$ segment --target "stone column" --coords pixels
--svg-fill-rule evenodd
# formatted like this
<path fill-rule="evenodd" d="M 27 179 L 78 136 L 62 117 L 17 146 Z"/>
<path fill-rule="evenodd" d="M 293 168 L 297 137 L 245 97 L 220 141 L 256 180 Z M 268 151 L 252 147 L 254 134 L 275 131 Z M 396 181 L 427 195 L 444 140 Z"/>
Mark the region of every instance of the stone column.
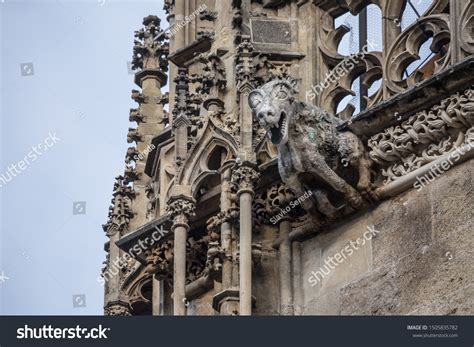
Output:
<path fill-rule="evenodd" d="M 185 281 L 186 279 L 186 245 L 188 226 L 186 225 L 177 225 L 173 227 L 174 235 L 174 273 L 173 271 L 174 279 L 173 283 L 174 289 L 174 315 L 186 315 Z"/>
<path fill-rule="evenodd" d="M 298 241 L 292 241 L 292 258 L 293 288 L 293 307 L 294 315 L 303 315 L 304 296 L 302 286 L 302 276 L 301 247 L 301 243 Z"/>
<path fill-rule="evenodd" d="M 239 277 L 238 279 L 239 269 L 237 259 L 237 245 L 236 222 L 239 216 L 239 212 L 234 205 L 232 195 L 231 168 L 226 163 L 221 169 L 221 210 L 220 215 L 221 247 L 223 252 L 222 271 L 222 290 L 214 295 L 213 302 L 213 307 L 221 315 L 236 315 L 239 311 Z"/>
<path fill-rule="evenodd" d="M 177 24 L 182 23 L 185 19 L 186 14 L 187 16 L 186 9 L 186 0 L 175 0 L 174 13 L 174 23 L 172 24 Z M 173 48 L 173 53 L 178 50 L 184 47 L 186 43 L 186 30 L 180 30 L 176 32 L 173 38 L 174 39 Z"/>
<path fill-rule="evenodd" d="M 162 315 L 163 313 L 163 282 L 154 275 L 152 279 L 152 315 L 155 316 Z"/>
<path fill-rule="evenodd" d="M 238 186 L 237 194 L 240 210 L 240 245 L 239 250 L 240 256 L 239 260 L 240 288 L 240 315 L 251 315 L 252 311 L 252 204 L 254 193 L 254 186 L 259 177 L 256 166 L 249 162 L 243 162 L 235 169 L 232 175 L 232 181 Z"/>
<path fill-rule="evenodd" d="M 226 217 L 221 225 L 221 242 L 222 248 L 224 252 L 224 256 L 222 272 L 222 281 L 223 289 L 231 288 L 232 284 L 232 245 L 231 224 Z M 226 169 L 221 176 L 221 213 L 227 213 L 231 207 L 230 194 L 230 185 L 231 173 L 230 169 Z"/>
<path fill-rule="evenodd" d="M 180 68 L 177 76 L 174 81 L 176 84 L 175 90 L 176 90 L 174 107 L 172 112 L 173 114 L 173 127 L 175 138 L 175 159 L 177 168 L 179 168 L 186 158 L 187 148 L 188 127 L 190 124 L 187 113 L 188 112 L 189 94 L 189 79 L 187 69 L 183 68 Z"/>
<path fill-rule="evenodd" d="M 463 22 L 461 17 L 463 8 L 467 3 L 467 2 L 452 0 L 450 3 L 450 25 L 452 29 L 451 31 L 450 48 L 452 64 L 459 62 L 463 57 L 461 46 L 462 42 L 461 38 L 463 34 L 462 31 Z"/>
<path fill-rule="evenodd" d="M 186 315 L 186 298 L 185 294 L 186 284 L 186 250 L 187 234 L 189 230 L 189 226 L 188 222 L 190 217 L 194 215 L 195 201 L 191 198 L 187 196 L 175 196 L 170 199 L 167 207 L 169 216 L 173 219 L 173 224 L 171 229 L 174 234 L 174 259 L 173 282 L 173 291 L 174 315 Z"/>
<path fill-rule="evenodd" d="M 281 243 L 279 248 L 280 286 L 280 315 L 293 315 L 293 303 L 292 282 L 291 259 L 291 242 L 289 238 L 289 235 L 291 231 L 291 223 L 289 219 L 285 218 L 280 222 L 279 227 Z"/>

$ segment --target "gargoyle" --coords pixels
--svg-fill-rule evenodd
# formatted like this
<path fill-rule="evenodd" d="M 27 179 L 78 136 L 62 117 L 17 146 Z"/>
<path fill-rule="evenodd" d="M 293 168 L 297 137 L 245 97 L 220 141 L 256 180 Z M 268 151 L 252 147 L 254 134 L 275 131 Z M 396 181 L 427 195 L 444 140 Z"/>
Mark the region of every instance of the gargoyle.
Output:
<path fill-rule="evenodd" d="M 354 134 L 348 131 L 338 132 L 337 127 L 342 121 L 323 110 L 307 103 L 295 100 L 296 90 L 294 82 L 288 79 L 276 79 L 265 84 L 259 89 L 252 91 L 249 97 L 249 104 L 260 125 L 266 130 L 271 142 L 278 147 L 278 165 L 281 178 L 298 197 L 303 196 L 305 191 L 312 190 L 312 196 L 301 203 L 302 207 L 319 223 L 359 209 L 366 204 L 366 198 L 372 197 L 370 174 L 371 162 L 360 139 Z"/>

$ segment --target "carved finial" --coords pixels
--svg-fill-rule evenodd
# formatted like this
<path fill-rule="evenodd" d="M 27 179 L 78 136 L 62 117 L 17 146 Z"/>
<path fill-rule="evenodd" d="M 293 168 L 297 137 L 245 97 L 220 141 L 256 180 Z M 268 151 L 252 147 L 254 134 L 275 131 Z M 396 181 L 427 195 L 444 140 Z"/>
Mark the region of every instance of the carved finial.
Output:
<path fill-rule="evenodd" d="M 175 104 L 172 112 L 173 116 L 173 126 L 175 127 L 180 126 L 183 122 L 187 125 L 189 125 L 188 113 L 189 97 L 189 84 L 190 80 L 188 74 L 187 69 L 183 68 L 178 69 L 178 74 L 174 81 L 176 85 Z"/>
<path fill-rule="evenodd" d="M 115 179 L 113 196 L 109 210 L 108 219 L 107 223 L 103 225 L 103 229 L 109 237 L 117 232 L 125 230 L 128 226 L 130 219 L 133 218 L 133 213 L 131 209 L 131 202 L 135 197 L 135 193 L 132 187 L 128 186 L 125 182 L 125 177 L 119 174 Z"/>
<path fill-rule="evenodd" d="M 168 42 L 164 42 L 166 38 L 165 32 L 160 27 L 160 19 L 156 16 L 146 16 L 143 21 L 144 28 L 141 29 L 135 32 L 136 39 L 134 42 L 132 66 L 133 69 L 149 69 L 160 70 L 164 72 L 168 71 L 168 62 L 169 46 Z"/>
<path fill-rule="evenodd" d="M 250 37 L 243 37 L 242 40 L 237 49 L 238 52 L 236 60 L 237 80 L 237 89 L 241 92 L 247 89 L 249 91 L 255 88 L 255 82 L 254 75 L 255 69 L 252 61 L 253 51 L 253 47 L 250 41 Z"/>

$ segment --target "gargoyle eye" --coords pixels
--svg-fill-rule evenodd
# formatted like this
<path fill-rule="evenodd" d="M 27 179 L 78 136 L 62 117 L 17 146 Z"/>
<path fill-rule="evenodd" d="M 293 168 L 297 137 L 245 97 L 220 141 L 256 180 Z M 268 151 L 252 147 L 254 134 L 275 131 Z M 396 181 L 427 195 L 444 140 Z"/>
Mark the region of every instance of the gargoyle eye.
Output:
<path fill-rule="evenodd" d="M 262 101 L 262 96 L 257 93 L 252 93 L 250 97 L 250 105 L 252 108 L 256 108 Z"/>
<path fill-rule="evenodd" d="M 254 107 L 258 106 L 261 102 L 261 99 L 257 98 L 255 98 L 252 102 L 252 103 Z"/>
<path fill-rule="evenodd" d="M 282 90 L 281 90 L 276 93 L 276 97 L 279 99 L 286 99 L 288 97 L 288 93 L 286 91 Z"/>

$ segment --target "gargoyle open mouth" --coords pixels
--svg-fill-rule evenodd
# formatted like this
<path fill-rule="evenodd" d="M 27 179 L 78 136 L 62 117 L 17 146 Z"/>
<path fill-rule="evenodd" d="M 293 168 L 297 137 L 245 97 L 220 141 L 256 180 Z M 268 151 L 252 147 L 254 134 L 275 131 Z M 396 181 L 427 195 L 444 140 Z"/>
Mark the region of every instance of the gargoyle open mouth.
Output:
<path fill-rule="evenodd" d="M 284 138 L 286 134 L 287 130 L 287 117 L 286 113 L 282 111 L 279 118 L 278 125 L 276 124 L 271 124 L 269 129 L 270 133 L 271 142 L 276 145 L 280 144 L 281 142 Z"/>

